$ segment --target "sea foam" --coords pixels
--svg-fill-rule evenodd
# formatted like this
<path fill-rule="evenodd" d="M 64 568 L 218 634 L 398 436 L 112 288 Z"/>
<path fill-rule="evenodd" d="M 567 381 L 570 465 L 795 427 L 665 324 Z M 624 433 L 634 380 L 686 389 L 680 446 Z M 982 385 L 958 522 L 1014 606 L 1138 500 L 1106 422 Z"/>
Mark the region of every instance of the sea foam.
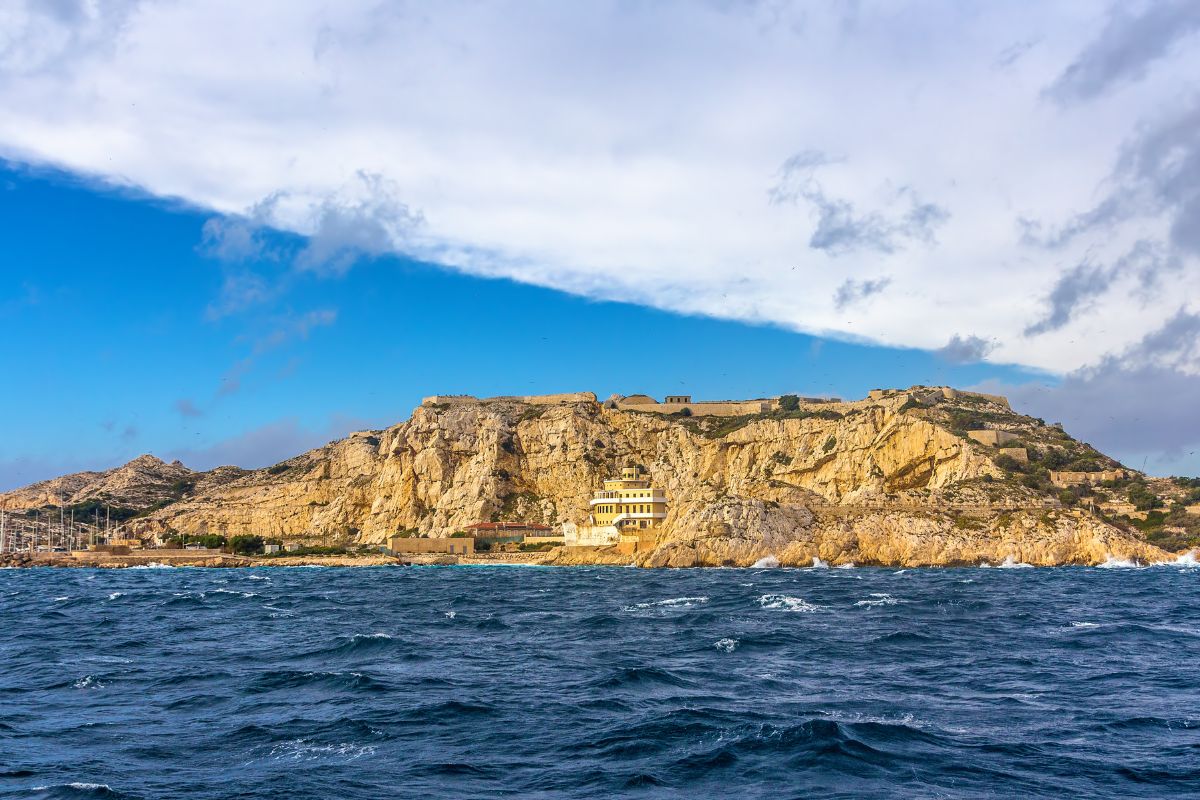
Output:
<path fill-rule="evenodd" d="M 761 595 L 758 599 L 760 606 L 766 609 L 777 609 L 789 612 L 811 613 L 819 610 L 820 606 L 812 604 L 799 597 L 776 594 Z"/>

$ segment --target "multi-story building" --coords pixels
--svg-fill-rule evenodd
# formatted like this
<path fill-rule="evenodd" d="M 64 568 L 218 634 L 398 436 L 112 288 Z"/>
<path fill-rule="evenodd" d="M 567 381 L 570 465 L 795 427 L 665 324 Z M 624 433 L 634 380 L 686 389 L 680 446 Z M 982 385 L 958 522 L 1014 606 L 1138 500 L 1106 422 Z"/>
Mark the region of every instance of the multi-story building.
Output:
<path fill-rule="evenodd" d="M 630 537 L 639 531 L 653 528 L 667 516 L 667 500 L 664 490 L 650 486 L 650 482 L 637 467 L 623 468 L 620 477 L 606 479 L 601 490 L 594 493 L 586 527 L 565 522 L 563 529 L 566 545 L 600 546 L 617 544 L 623 536 Z"/>

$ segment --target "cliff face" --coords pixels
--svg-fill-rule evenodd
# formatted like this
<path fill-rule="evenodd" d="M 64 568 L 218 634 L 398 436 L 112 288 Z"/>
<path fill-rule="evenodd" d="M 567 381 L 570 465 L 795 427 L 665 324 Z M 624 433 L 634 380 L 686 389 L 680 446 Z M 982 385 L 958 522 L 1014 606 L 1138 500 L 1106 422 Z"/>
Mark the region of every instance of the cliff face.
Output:
<path fill-rule="evenodd" d="M 359 433 L 271 468 L 220 480 L 200 480 L 193 494 L 149 515 L 141 524 L 142 530 L 263 534 L 311 541 L 381 542 L 401 528 L 442 536 L 479 521 L 585 522 L 590 494 L 623 465 L 640 464 L 669 498 L 669 515 L 661 529 L 657 550 L 636 555 L 637 564 L 670 566 L 748 564 L 769 555 L 786 564 L 811 564 L 814 556 L 833 563 L 930 564 L 1000 562 L 1008 558 L 1039 564 L 1103 562 L 1107 557 L 1164 560 L 1167 554 L 1083 511 L 1061 509 L 1043 493 L 1022 486 L 996 464 L 997 450 L 971 441 L 946 423 L 955 408 L 918 403 L 907 393 L 853 403 L 823 404 L 788 414 L 762 414 L 740 419 L 694 419 L 604 408 L 593 402 L 535 405 L 510 400 L 436 403 L 417 408 L 410 420 L 384 431 Z M 1037 426 L 1001 407 L 975 401 L 971 410 L 1027 426 L 1034 440 Z M 556 554 L 559 563 L 623 560 L 611 552 L 574 550 Z"/>

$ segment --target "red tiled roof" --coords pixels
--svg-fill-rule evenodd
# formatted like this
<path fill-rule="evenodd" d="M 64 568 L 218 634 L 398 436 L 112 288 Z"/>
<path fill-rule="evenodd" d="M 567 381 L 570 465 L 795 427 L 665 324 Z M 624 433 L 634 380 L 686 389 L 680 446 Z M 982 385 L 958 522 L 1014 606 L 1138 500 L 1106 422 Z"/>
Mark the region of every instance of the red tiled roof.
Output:
<path fill-rule="evenodd" d="M 515 522 L 481 522 L 466 526 L 465 530 L 552 530 L 551 526 L 539 524 L 534 524 Z"/>

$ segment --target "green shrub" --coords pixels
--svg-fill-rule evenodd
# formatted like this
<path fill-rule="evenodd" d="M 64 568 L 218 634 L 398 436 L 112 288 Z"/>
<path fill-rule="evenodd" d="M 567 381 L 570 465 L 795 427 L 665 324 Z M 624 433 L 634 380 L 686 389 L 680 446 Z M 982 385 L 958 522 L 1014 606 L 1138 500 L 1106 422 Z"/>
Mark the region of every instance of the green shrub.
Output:
<path fill-rule="evenodd" d="M 832 451 L 837 445 L 837 439 L 831 434 L 824 443 L 823 446 L 823 452 L 828 453 Z"/>
<path fill-rule="evenodd" d="M 233 553 L 241 555 L 248 555 L 259 554 L 263 552 L 265 542 L 263 537 L 258 535 L 239 535 L 233 537 L 229 542 L 229 548 Z"/>
<path fill-rule="evenodd" d="M 996 458 L 994 463 L 1000 468 L 1007 472 L 1024 472 L 1025 469 L 1023 464 L 1013 457 L 1006 454 L 1002 454 Z"/>
<path fill-rule="evenodd" d="M 798 396 L 793 394 L 787 394 L 781 396 L 779 399 L 779 408 L 784 411 L 795 411 L 799 409 L 800 402 Z"/>

